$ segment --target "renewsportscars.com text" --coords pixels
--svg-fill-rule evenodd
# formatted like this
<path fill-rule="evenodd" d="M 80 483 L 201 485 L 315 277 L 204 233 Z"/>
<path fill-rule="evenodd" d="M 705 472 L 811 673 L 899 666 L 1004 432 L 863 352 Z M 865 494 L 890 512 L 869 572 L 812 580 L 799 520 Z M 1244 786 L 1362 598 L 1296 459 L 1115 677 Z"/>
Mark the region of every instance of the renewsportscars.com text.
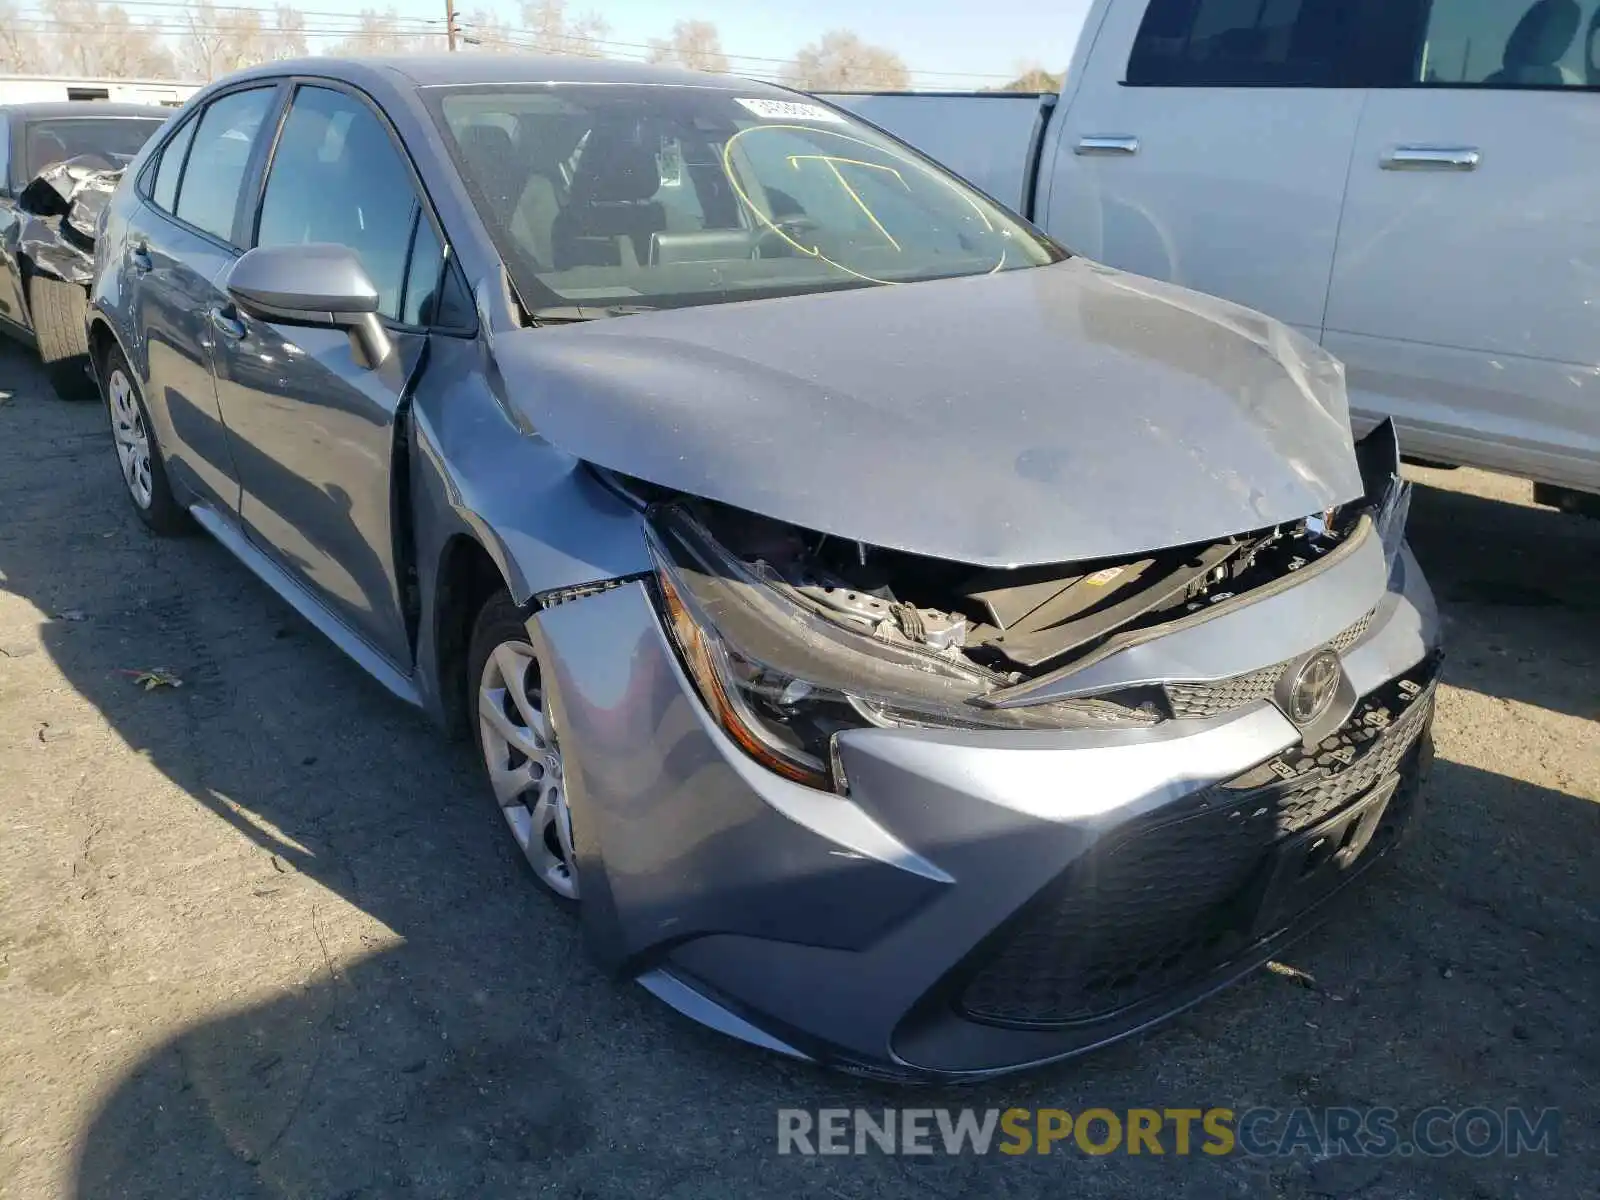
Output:
<path fill-rule="evenodd" d="M 1053 1153 L 1286 1157 L 1302 1151 L 1316 1157 L 1339 1155 L 1365 1157 L 1462 1155 L 1477 1157 L 1559 1153 L 1560 1113 L 1554 1109 L 1434 1106 L 1406 1116 L 1391 1108 L 1189 1108 L 985 1109 L 912 1108 L 896 1109 L 781 1109 L 776 1116 L 779 1154 L 1044 1154 Z"/>

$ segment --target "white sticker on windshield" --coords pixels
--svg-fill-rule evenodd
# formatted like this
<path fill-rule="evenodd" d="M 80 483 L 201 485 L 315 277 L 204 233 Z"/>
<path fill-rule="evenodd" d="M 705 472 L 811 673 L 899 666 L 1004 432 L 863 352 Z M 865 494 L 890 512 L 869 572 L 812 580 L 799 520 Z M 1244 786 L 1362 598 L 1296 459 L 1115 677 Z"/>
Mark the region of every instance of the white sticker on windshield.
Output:
<path fill-rule="evenodd" d="M 773 120 L 794 120 L 844 123 L 844 119 L 840 114 L 820 105 L 810 103 L 785 101 L 760 98 L 736 98 L 736 102 L 758 117 Z"/>

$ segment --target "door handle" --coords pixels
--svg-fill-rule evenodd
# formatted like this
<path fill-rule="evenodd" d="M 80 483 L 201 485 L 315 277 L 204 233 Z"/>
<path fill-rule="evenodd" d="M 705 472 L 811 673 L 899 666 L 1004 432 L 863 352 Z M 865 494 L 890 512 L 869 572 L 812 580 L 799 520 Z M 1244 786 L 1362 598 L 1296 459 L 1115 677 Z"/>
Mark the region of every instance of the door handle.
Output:
<path fill-rule="evenodd" d="M 1400 146 L 1384 155 L 1381 160 L 1381 168 L 1387 170 L 1472 171 L 1479 166 L 1481 159 L 1480 151 L 1474 147 Z"/>
<path fill-rule="evenodd" d="M 1080 138 L 1075 148 L 1075 154 L 1082 156 L 1136 155 L 1139 151 L 1140 145 L 1138 137 L 1126 135 L 1088 135 Z"/>
<path fill-rule="evenodd" d="M 236 340 L 245 338 L 247 330 L 230 305 L 226 307 L 218 305 L 210 307 L 208 315 L 213 326 L 223 334 Z"/>
<path fill-rule="evenodd" d="M 153 269 L 153 261 L 146 246 L 142 244 L 135 244 L 130 251 L 129 256 L 130 265 L 137 272 L 143 274 Z"/>

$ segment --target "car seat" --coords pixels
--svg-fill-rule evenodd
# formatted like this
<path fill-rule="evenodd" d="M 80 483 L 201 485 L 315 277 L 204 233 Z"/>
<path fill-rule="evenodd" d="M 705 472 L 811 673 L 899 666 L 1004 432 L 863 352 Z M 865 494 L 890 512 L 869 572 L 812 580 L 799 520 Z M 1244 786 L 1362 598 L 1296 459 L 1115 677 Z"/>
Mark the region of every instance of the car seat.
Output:
<path fill-rule="evenodd" d="M 635 265 L 647 262 L 652 234 L 666 230 L 665 208 L 653 199 L 661 185 L 656 153 L 627 136 L 606 136 L 597 129 L 586 145 L 575 172 L 569 205 L 555 219 L 552 230 L 553 256 L 558 269 L 589 265 Z"/>
<path fill-rule="evenodd" d="M 1573 0 L 1538 0 L 1524 14 L 1507 40 L 1502 59 L 1502 68 L 1484 79 L 1484 84 L 1504 86 L 1562 86 L 1573 82 L 1558 64 L 1572 45 L 1582 19 L 1581 7 Z"/>

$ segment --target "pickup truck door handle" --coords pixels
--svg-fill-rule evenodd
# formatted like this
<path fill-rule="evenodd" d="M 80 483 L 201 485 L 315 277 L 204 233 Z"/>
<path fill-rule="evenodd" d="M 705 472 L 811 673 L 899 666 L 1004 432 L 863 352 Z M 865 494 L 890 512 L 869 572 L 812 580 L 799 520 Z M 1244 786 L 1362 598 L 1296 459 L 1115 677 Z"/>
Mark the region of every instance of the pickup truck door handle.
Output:
<path fill-rule="evenodd" d="M 1094 155 L 1136 155 L 1140 149 L 1138 137 L 1125 135 L 1088 135 L 1080 138 L 1075 147 L 1075 153 L 1081 156 Z"/>
<path fill-rule="evenodd" d="M 236 340 L 244 338 L 247 332 L 246 327 L 238 318 L 236 312 L 231 305 L 225 307 L 219 305 L 210 307 L 208 315 L 212 324 L 223 334 Z"/>
<path fill-rule="evenodd" d="M 1477 168 L 1481 160 L 1481 154 L 1477 148 L 1464 146 L 1450 147 L 1408 145 L 1400 146 L 1385 154 L 1381 160 L 1381 168 L 1387 170 L 1471 171 Z"/>

